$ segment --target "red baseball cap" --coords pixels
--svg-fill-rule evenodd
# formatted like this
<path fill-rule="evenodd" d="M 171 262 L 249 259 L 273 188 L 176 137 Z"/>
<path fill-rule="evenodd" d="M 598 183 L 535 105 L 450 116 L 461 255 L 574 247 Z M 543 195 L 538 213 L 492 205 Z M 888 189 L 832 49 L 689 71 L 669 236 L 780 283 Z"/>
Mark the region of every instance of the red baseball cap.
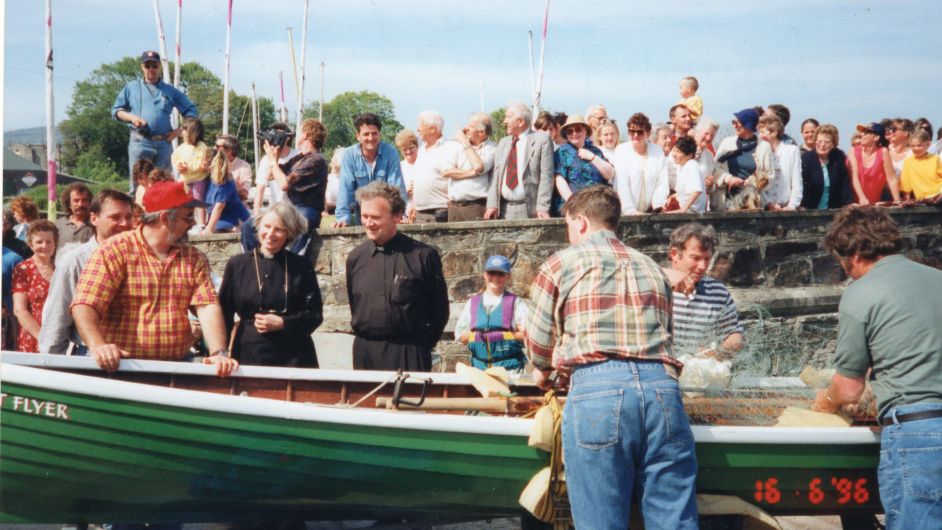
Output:
<path fill-rule="evenodd" d="M 183 182 L 175 182 L 164 181 L 151 184 L 146 191 L 143 200 L 143 207 L 146 213 L 154 213 L 175 208 L 188 207 L 207 207 L 207 203 L 196 199 L 186 190 Z"/>

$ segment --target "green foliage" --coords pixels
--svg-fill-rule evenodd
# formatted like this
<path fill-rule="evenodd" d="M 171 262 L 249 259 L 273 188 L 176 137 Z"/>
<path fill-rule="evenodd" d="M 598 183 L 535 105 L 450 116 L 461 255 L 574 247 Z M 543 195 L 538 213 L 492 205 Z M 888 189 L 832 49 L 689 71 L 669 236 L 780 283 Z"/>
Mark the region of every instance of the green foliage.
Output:
<path fill-rule="evenodd" d="M 335 148 L 339 146 L 348 146 L 356 143 L 356 131 L 354 127 L 354 120 L 360 113 L 371 112 L 377 115 L 382 123 L 382 141 L 392 144 L 396 134 L 403 129 L 403 125 L 396 120 L 392 101 L 386 97 L 370 91 L 359 92 L 346 92 L 338 95 L 324 105 L 324 117 L 323 122 L 328 133 L 327 139 L 323 150 L 325 157 L 329 158 Z M 318 117 L 319 106 L 316 102 L 303 112 L 305 119 Z"/>
<path fill-rule="evenodd" d="M 120 175 L 116 169 L 113 162 L 104 157 L 98 145 L 93 147 L 79 155 L 72 173 L 75 176 L 90 180 L 104 184 L 127 184 L 127 178 Z"/>
<path fill-rule="evenodd" d="M 112 118 L 111 109 L 117 95 L 127 82 L 139 76 L 140 70 L 137 58 L 126 57 L 117 62 L 103 65 L 94 71 L 84 80 L 77 82 L 73 94 L 72 102 L 67 111 L 68 118 L 60 126 L 63 136 L 63 143 L 61 155 L 64 168 L 74 168 L 80 154 L 97 146 L 105 158 L 120 167 L 127 167 L 127 144 L 128 138 L 127 127 Z"/>
<path fill-rule="evenodd" d="M 76 83 L 72 102 L 67 111 L 68 119 L 61 124 L 63 135 L 62 161 L 65 169 L 76 168 L 82 153 L 98 152 L 101 160 L 112 165 L 120 174 L 127 177 L 128 165 L 127 147 L 128 127 L 111 116 L 111 109 L 118 94 L 127 82 L 140 77 L 139 60 L 135 57 L 126 57 L 116 62 L 104 64 L 90 74 L 88 78 Z M 212 142 L 222 129 L 223 90 L 221 79 L 197 62 L 181 64 L 181 88 L 194 103 L 205 126 L 207 142 Z M 253 158 L 250 98 L 230 91 L 229 130 L 238 137 L 243 148 L 242 158 L 249 160 Z M 274 104 L 269 98 L 260 98 L 259 103 L 260 126 L 265 127 L 274 121 Z"/>
<path fill-rule="evenodd" d="M 492 122 L 492 134 L 489 136 L 492 141 L 497 142 L 507 134 L 504 122 L 506 111 L 506 107 L 501 107 L 491 112 L 490 114 Z"/>

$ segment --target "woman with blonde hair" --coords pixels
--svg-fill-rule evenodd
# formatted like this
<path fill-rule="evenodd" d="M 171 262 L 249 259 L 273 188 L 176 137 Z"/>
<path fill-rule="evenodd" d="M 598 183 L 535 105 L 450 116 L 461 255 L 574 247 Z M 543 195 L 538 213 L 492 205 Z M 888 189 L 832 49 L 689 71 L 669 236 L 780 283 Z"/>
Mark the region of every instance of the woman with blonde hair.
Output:
<path fill-rule="evenodd" d="M 620 133 L 616 122 L 612 120 L 606 119 L 601 122 L 598 133 L 600 143 L 599 147 L 608 160 L 612 160 L 616 148 L 620 141 Z"/>
<path fill-rule="evenodd" d="M 224 151 L 217 149 L 210 166 L 210 182 L 206 195 L 206 202 L 211 212 L 203 233 L 206 234 L 235 231 L 250 215 L 247 209 L 238 194 L 238 189 L 229 169 L 229 161 Z"/>

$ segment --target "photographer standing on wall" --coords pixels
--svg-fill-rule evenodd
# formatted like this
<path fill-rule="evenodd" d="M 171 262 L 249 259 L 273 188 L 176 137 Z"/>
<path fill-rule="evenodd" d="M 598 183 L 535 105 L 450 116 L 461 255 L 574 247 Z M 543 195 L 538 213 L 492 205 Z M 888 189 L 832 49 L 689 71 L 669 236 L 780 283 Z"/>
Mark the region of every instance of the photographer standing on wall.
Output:
<path fill-rule="evenodd" d="M 132 197 L 136 190 L 136 183 L 133 177 L 133 167 L 140 158 L 150 160 L 156 168 L 171 171 L 171 155 L 173 148 L 171 143 L 181 130 L 172 128 L 170 117 L 175 107 L 183 117 L 197 117 L 197 107 L 180 91 L 161 80 L 161 62 L 159 54 L 154 51 L 144 51 L 140 59 L 143 78 L 128 82 L 118 95 L 112 107 L 112 116 L 119 121 L 126 122 L 130 130 L 130 137 L 128 147 L 130 190 Z"/>
<path fill-rule="evenodd" d="M 300 152 L 293 156 L 283 163 L 271 165 L 270 177 L 275 186 L 283 192 L 289 201 L 308 222 L 308 233 L 297 238 L 290 250 L 298 254 L 307 255 L 307 248 L 310 238 L 309 234 L 319 227 L 323 210 L 328 170 L 327 163 L 320 151 L 326 139 L 327 131 L 321 122 L 315 119 L 308 119 L 302 123 L 298 146 Z M 267 160 L 275 160 L 286 148 L 292 135 L 289 128 L 288 132 L 267 130 L 260 133 Z M 253 221 L 242 224 L 242 242 L 244 251 L 248 252 L 258 247 L 258 242 Z M 257 199 L 255 211 L 260 211 Z M 253 218 L 258 219 L 258 214 Z"/>

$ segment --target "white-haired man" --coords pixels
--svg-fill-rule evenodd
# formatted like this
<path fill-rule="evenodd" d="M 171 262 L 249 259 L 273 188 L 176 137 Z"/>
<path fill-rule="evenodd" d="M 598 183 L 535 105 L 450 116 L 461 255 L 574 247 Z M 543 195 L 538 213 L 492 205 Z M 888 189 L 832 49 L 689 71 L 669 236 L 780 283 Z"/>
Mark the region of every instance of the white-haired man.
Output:
<path fill-rule="evenodd" d="M 488 114 L 481 112 L 471 114 L 467 125 L 456 134 L 456 142 L 448 142 L 449 149 L 442 176 L 448 179 L 448 222 L 478 220 L 483 219 L 495 157 L 496 144 L 488 138 L 492 131 L 492 121 Z"/>
<path fill-rule="evenodd" d="M 589 107 L 586 111 L 585 116 L 593 132 L 591 139 L 597 146 L 599 143 L 598 135 L 603 121 L 609 120 L 606 109 L 602 104 L 598 104 Z"/>
<path fill-rule="evenodd" d="M 440 113 L 433 111 L 424 111 L 419 114 L 417 131 L 421 140 L 414 168 L 414 183 L 412 207 L 415 211 L 415 223 L 425 223 L 447 222 L 448 218 L 448 179 L 442 176 L 447 151 L 442 133 L 444 121 Z"/>
<path fill-rule="evenodd" d="M 523 219 L 531 217 L 548 218 L 554 183 L 554 143 L 546 132 L 530 130 L 531 116 L 529 107 L 521 102 L 513 102 L 507 106 L 504 122 L 508 135 L 499 142 L 495 154 L 495 163 L 487 200 L 485 219 Z"/>

